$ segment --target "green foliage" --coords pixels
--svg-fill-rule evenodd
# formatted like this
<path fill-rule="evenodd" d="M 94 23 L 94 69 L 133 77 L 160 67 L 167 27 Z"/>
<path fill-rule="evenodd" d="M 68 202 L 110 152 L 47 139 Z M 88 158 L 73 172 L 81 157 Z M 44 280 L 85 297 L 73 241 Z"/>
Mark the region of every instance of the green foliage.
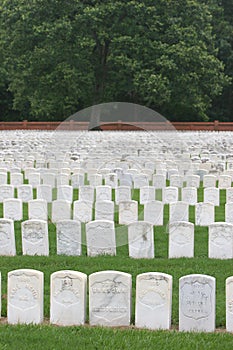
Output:
<path fill-rule="evenodd" d="M 217 12 L 218 28 L 223 25 L 226 31 L 226 22 L 220 21 L 222 7 L 213 0 L 209 3 L 201 0 L 183 0 L 178 2 L 161 0 L 155 2 L 151 0 L 139 1 L 98 1 L 70 0 L 65 2 L 60 0 L 33 0 L 29 1 L 3 0 L 0 9 L 1 39 L 0 46 L 3 57 L 3 68 L 5 72 L 3 91 L 9 86 L 9 90 L 13 97 L 13 108 L 29 119 L 55 119 L 67 117 L 78 110 L 99 103 L 113 101 L 123 101 L 137 103 L 156 109 L 166 116 L 181 120 L 185 118 L 204 120 L 208 119 L 207 112 L 214 98 L 219 95 L 229 82 L 229 78 L 225 75 L 223 62 L 227 60 L 223 49 L 219 55 L 217 44 L 221 45 L 221 40 L 217 41 L 215 35 L 224 40 L 225 49 L 229 43 L 229 35 L 224 39 L 220 31 L 214 24 L 216 20 L 213 16 Z"/>

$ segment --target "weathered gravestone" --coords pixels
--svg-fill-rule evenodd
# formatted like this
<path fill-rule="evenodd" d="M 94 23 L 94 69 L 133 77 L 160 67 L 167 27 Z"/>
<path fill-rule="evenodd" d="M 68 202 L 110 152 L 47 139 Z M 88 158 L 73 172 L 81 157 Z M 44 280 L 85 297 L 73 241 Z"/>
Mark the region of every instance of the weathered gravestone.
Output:
<path fill-rule="evenodd" d="M 207 226 L 215 222 L 215 208 L 213 204 L 211 203 L 206 203 L 200 202 L 196 204 L 195 211 L 195 224 L 199 226 Z"/>
<path fill-rule="evenodd" d="M 170 329 L 171 325 L 172 299 L 172 276 L 167 274 L 156 272 L 149 272 L 138 275 L 136 281 L 136 298 L 135 321 L 135 326 L 139 328 L 146 328 L 155 330 L 160 329 Z"/>
<path fill-rule="evenodd" d="M 23 174 L 19 173 L 11 173 L 10 176 L 10 184 L 14 186 L 16 188 L 20 185 L 24 184 L 23 183 Z"/>
<path fill-rule="evenodd" d="M 152 186 L 145 186 L 140 188 L 140 204 L 144 204 L 151 201 L 155 200 L 155 188 Z"/>
<path fill-rule="evenodd" d="M 51 275 L 50 292 L 50 323 L 63 326 L 80 325 L 84 325 L 86 318 L 86 304 L 87 282 L 87 275 L 83 273 L 75 271 L 67 270 L 64 270 L 55 272 Z"/>
<path fill-rule="evenodd" d="M 226 203 L 225 206 L 225 222 L 229 223 L 233 223 L 233 202 L 229 202 L 231 203 Z"/>
<path fill-rule="evenodd" d="M 105 200 L 106 201 L 96 201 L 95 204 L 95 220 L 105 220 L 114 221 L 114 202 Z"/>
<path fill-rule="evenodd" d="M 174 202 L 170 203 L 169 208 L 169 221 L 170 223 L 178 221 L 189 221 L 189 207 L 188 203 L 181 201 L 177 201 L 179 202 Z"/>
<path fill-rule="evenodd" d="M 23 219 L 23 210 L 22 201 L 21 199 L 11 198 L 13 199 L 8 199 L 4 200 L 3 205 L 3 210 L 4 218 L 7 219 L 11 219 L 15 221 L 19 221 Z"/>
<path fill-rule="evenodd" d="M 86 224 L 86 234 L 87 248 L 87 252 L 88 256 L 109 255 L 116 255 L 116 250 L 115 229 L 114 222 L 106 220 L 96 220 Z"/>
<path fill-rule="evenodd" d="M 48 225 L 46 221 L 40 220 L 28 220 L 23 222 L 22 222 L 21 226 L 22 234 L 22 247 L 23 255 L 43 255 L 48 256 L 49 254 L 48 227 Z"/>
<path fill-rule="evenodd" d="M 221 175 L 219 176 L 218 187 L 220 189 L 226 189 L 230 187 L 231 187 L 231 176 L 227 175 Z"/>
<path fill-rule="evenodd" d="M 73 202 L 73 219 L 85 223 L 91 221 L 92 221 L 92 209 L 93 203 L 89 201 L 79 200 Z"/>
<path fill-rule="evenodd" d="M 23 201 L 24 202 L 28 202 L 28 201 L 33 199 L 33 190 L 31 185 L 21 185 L 17 187 L 17 197 Z"/>
<path fill-rule="evenodd" d="M 81 224 L 79 221 L 75 220 L 60 220 L 62 221 L 57 221 L 56 225 L 57 239 L 57 254 L 60 255 L 64 255 L 77 256 L 81 255 Z"/>
<path fill-rule="evenodd" d="M 233 224 L 229 223 L 221 222 L 217 222 L 210 225 L 209 226 L 209 233 L 208 256 L 209 258 L 222 259 L 232 259 L 233 257 Z"/>
<path fill-rule="evenodd" d="M 178 188 L 176 187 L 169 186 L 162 189 L 162 195 L 163 201 L 166 205 L 167 204 L 174 202 L 177 202 L 178 200 Z"/>
<path fill-rule="evenodd" d="M 136 221 L 138 221 L 138 202 L 134 200 L 130 200 L 132 201 L 123 201 L 119 203 L 119 224 L 126 224 L 126 225 Z"/>
<path fill-rule="evenodd" d="M 203 178 L 203 187 L 205 188 L 212 187 L 216 187 L 216 185 L 217 177 L 214 175 L 207 174 L 209 175 L 205 175 Z"/>
<path fill-rule="evenodd" d="M 205 275 L 197 274 L 192 275 L 187 275 L 180 278 L 179 283 L 179 330 L 182 331 L 207 332 L 214 332 L 215 328 L 215 277 Z"/>
<path fill-rule="evenodd" d="M 106 200 L 111 201 L 112 199 L 112 190 L 110 186 L 102 185 L 100 186 L 96 186 L 96 201 L 101 201 Z"/>
<path fill-rule="evenodd" d="M 231 276 L 226 279 L 226 331 L 231 332 L 233 332 L 233 276 Z"/>
<path fill-rule="evenodd" d="M 47 220 L 48 218 L 48 212 L 47 203 L 45 200 L 41 199 L 36 199 L 28 202 L 28 218 L 31 219 Z"/>
<path fill-rule="evenodd" d="M 13 185 L 0 185 L 0 202 L 4 202 L 4 200 L 14 198 L 14 189 Z"/>
<path fill-rule="evenodd" d="M 130 326 L 131 310 L 131 300 L 132 280 L 132 276 L 127 273 L 116 271 L 99 271 L 101 272 L 94 273 L 89 276 L 89 319 L 90 325 L 109 326 Z"/>
<path fill-rule="evenodd" d="M 120 186 L 115 189 L 115 201 L 117 205 L 121 202 L 124 201 L 130 201 L 131 199 L 131 188 L 128 186 Z"/>
<path fill-rule="evenodd" d="M 129 256 L 133 258 L 154 258 L 154 238 L 153 225 L 149 223 L 141 221 L 137 221 L 128 225 L 128 240 L 129 252 Z"/>
<path fill-rule="evenodd" d="M 209 187 L 204 189 L 204 202 L 208 203 L 212 203 L 215 206 L 219 206 L 220 204 L 219 188 L 211 187 Z"/>
<path fill-rule="evenodd" d="M 14 225 L 13 220 L 7 219 L 0 219 L 0 256 L 5 256 L 3 255 L 10 256 L 15 256 L 16 254 L 15 240 Z"/>
<path fill-rule="evenodd" d="M 72 187 L 76 189 L 79 188 L 79 187 L 84 185 L 84 174 L 73 174 L 71 177 L 71 183 Z"/>
<path fill-rule="evenodd" d="M 166 175 L 158 174 L 154 174 L 152 180 L 153 185 L 155 188 L 156 189 L 161 189 L 165 187 L 166 187 Z"/>
<path fill-rule="evenodd" d="M 51 203 L 52 201 L 52 187 L 49 185 L 40 185 L 38 186 L 37 187 L 37 199 L 44 199 L 47 203 Z"/>
<path fill-rule="evenodd" d="M 68 185 L 61 185 L 63 186 L 58 186 L 57 189 L 57 199 L 60 200 L 65 200 L 69 202 L 70 203 L 72 203 L 73 199 L 73 187 Z"/>
<path fill-rule="evenodd" d="M 31 184 L 32 188 L 36 188 L 39 184 L 40 186 L 41 180 L 40 173 L 29 173 L 28 178 L 28 182 L 30 186 Z"/>
<path fill-rule="evenodd" d="M 94 200 L 94 187 L 92 186 L 80 186 L 79 189 L 79 200 L 92 202 L 93 204 Z"/>
<path fill-rule="evenodd" d="M 56 200 L 52 202 L 52 222 L 55 223 L 60 220 L 66 220 L 71 218 L 71 203 L 65 200 Z"/>
<path fill-rule="evenodd" d="M 190 258 L 194 257 L 194 224 L 189 222 L 179 221 L 181 222 L 174 222 L 169 224 L 169 252 L 168 254 L 169 258 L 175 258 L 186 257 Z"/>
<path fill-rule="evenodd" d="M 186 188 L 182 188 L 182 200 L 190 205 L 196 205 L 197 201 L 197 189 L 194 187 L 184 187 Z"/>
<path fill-rule="evenodd" d="M 29 269 L 22 269 L 8 272 L 8 292 L 7 315 L 9 324 L 38 324 L 43 322 L 43 299 L 44 279 L 43 272 L 35 270 Z"/>
<path fill-rule="evenodd" d="M 163 225 L 163 218 L 164 206 L 163 202 L 157 201 L 151 201 L 144 204 L 144 221 L 145 221 L 152 224 L 152 225 L 161 226 Z"/>
<path fill-rule="evenodd" d="M 233 187 L 229 187 L 231 188 L 227 188 L 226 191 L 226 203 L 230 203 L 233 202 Z"/>

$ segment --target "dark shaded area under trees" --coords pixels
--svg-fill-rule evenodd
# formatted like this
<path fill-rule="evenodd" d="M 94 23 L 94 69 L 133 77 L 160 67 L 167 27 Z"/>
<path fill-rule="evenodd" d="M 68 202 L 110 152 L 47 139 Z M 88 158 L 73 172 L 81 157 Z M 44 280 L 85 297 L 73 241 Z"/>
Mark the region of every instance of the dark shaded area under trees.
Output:
<path fill-rule="evenodd" d="M 187 0 L 173 1 L 167 0 L 125 1 L 33 0 L 1 0 L 0 9 L 0 121 L 24 120 L 53 121 L 63 120 L 77 111 L 95 104 L 114 101 L 130 102 L 147 106 L 159 112 L 171 121 L 202 121 L 211 120 L 233 121 L 233 0 Z"/>

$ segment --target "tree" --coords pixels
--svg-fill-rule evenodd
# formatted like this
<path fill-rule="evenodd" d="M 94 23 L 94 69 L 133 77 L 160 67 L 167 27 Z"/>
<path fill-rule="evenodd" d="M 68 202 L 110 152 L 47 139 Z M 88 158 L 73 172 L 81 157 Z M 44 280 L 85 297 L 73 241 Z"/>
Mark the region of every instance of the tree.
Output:
<path fill-rule="evenodd" d="M 213 98 L 220 94 L 228 79 L 224 72 L 224 67 L 217 55 L 216 43 L 213 33 L 211 7 L 199 0 L 181 0 L 177 2 L 169 0 L 122 1 L 72 0 L 63 1 L 59 0 L 20 0 L 4 0 L 1 9 L 1 16 L 3 39 L 2 49 L 5 56 L 4 60 L 9 79 L 9 89 L 14 97 L 14 108 L 30 118 L 51 118 L 66 117 L 80 109 L 98 103 L 116 101 L 139 103 L 155 109 L 171 119 L 194 119 L 205 120 Z"/>

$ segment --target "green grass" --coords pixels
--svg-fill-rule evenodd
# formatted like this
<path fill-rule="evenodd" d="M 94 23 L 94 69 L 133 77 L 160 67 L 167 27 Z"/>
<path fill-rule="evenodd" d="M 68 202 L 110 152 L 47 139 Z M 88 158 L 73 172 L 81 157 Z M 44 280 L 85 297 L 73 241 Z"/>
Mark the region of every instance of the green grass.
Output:
<path fill-rule="evenodd" d="M 50 253 L 49 257 L 37 256 L 22 256 L 21 222 L 15 222 L 15 230 L 17 257 L 1 257 L 0 264 L 0 269 L 2 277 L 2 316 L 7 318 L 7 273 L 12 270 L 25 268 L 36 269 L 44 272 L 44 313 L 45 321 L 43 325 L 37 326 L 9 326 L 3 322 L 0 326 L 0 349 L 61 349 L 108 349 L 112 348 L 121 349 L 151 349 L 155 348 L 162 349 L 216 349 L 231 348 L 233 344 L 233 336 L 225 332 L 225 282 L 226 278 L 233 275 L 233 259 L 221 260 L 208 258 L 208 228 L 195 226 L 195 247 L 194 258 L 168 259 L 168 237 L 167 228 L 169 209 L 165 204 L 164 213 L 164 226 L 155 228 L 155 259 L 133 259 L 128 257 L 128 244 L 122 245 L 118 242 L 127 242 L 127 227 L 116 224 L 117 253 L 115 257 L 108 256 L 90 257 L 86 256 L 86 245 L 82 245 L 82 255 L 78 257 L 60 256 L 56 255 L 56 232 L 54 224 L 49 223 L 49 235 Z M 105 270 L 116 270 L 131 273 L 133 282 L 132 299 L 132 327 L 117 329 L 93 327 L 88 326 L 88 309 L 87 313 L 87 325 L 82 327 L 58 327 L 49 325 L 50 285 L 50 276 L 53 272 L 66 269 L 80 271 L 89 275 L 95 272 Z M 181 333 L 177 331 L 179 322 L 178 317 L 179 277 L 193 273 L 207 274 L 216 278 L 216 325 L 218 332 L 207 334 Z M 156 331 L 138 330 L 134 328 L 135 291 L 136 275 L 149 271 L 164 272 L 173 276 L 172 321 L 172 331 Z M 216 221 L 224 221 L 224 207 L 226 196 L 225 191 L 220 190 L 221 206 L 216 208 L 215 215 Z M 194 207 L 190 206 L 190 222 L 194 222 Z M 138 200 L 139 191 L 133 190 L 133 199 Z M 27 220 L 27 205 L 24 204 L 24 220 Z M 199 188 L 198 199 L 203 198 L 203 189 Z M 85 225 L 82 225 L 83 231 L 83 242 L 85 242 Z M 77 189 L 73 198 L 78 199 Z M 144 208 L 139 205 L 139 214 Z M 0 214 L 2 217 L 2 205 L 0 205 Z M 117 220 L 117 212 L 114 219 Z"/>

